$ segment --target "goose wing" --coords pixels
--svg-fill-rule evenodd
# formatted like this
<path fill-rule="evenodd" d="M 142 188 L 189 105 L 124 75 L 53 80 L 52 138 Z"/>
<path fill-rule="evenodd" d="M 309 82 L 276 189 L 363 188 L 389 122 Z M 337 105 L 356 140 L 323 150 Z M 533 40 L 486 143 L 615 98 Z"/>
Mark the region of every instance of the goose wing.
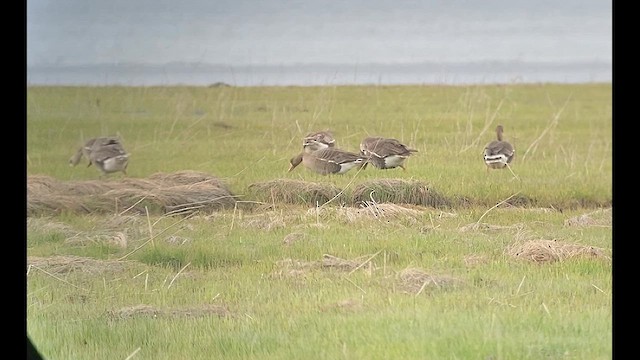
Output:
<path fill-rule="evenodd" d="M 418 151 L 410 148 L 398 140 L 393 138 L 369 137 L 364 140 L 361 144 L 361 153 L 374 156 L 381 158 L 384 158 L 390 156 L 408 156 L 412 153 Z"/>
<path fill-rule="evenodd" d="M 109 158 L 122 157 L 128 157 L 128 153 L 124 149 L 119 142 L 115 144 L 111 144 L 93 148 L 90 154 L 90 159 L 94 162 L 103 162 Z"/>

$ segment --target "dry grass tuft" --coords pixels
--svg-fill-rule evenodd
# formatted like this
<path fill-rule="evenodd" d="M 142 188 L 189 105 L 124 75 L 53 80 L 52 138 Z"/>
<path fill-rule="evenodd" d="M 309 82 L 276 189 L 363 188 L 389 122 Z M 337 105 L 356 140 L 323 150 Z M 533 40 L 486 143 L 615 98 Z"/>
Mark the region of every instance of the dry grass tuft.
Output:
<path fill-rule="evenodd" d="M 278 276 L 284 273 L 292 274 L 304 270 L 316 269 L 323 268 L 331 268 L 346 271 L 354 271 L 366 266 L 366 270 L 371 271 L 376 267 L 371 261 L 377 254 L 365 255 L 352 260 L 347 260 L 328 254 L 324 254 L 321 261 L 308 261 L 287 259 L 277 262 L 276 264 L 281 270 L 277 271 Z"/>
<path fill-rule="evenodd" d="M 577 244 L 571 244 L 553 240 L 532 240 L 521 243 L 517 243 L 507 248 L 507 254 L 517 259 L 530 261 L 538 263 L 547 263 L 566 260 L 573 258 L 589 258 L 607 260 L 611 260 L 611 256 L 607 255 L 605 249 Z"/>
<path fill-rule="evenodd" d="M 270 231 L 270 230 L 275 229 L 282 228 L 286 227 L 285 217 L 281 213 L 277 212 L 270 211 L 265 213 L 248 216 L 245 216 L 241 219 L 237 221 L 240 226 L 246 228 L 253 228 Z"/>
<path fill-rule="evenodd" d="M 235 207 L 236 201 L 235 197 L 223 182 L 212 176 L 200 172 L 183 171 L 172 174 L 155 174 L 146 179 L 128 178 L 62 182 L 49 177 L 31 176 L 27 178 L 27 216 L 59 214 L 64 211 L 76 213 L 122 213 L 129 212 L 137 214 L 183 214 L 201 210 L 217 210 Z"/>
<path fill-rule="evenodd" d="M 528 207 L 535 206 L 537 202 L 536 200 L 527 196 L 520 194 L 518 194 L 505 201 L 504 207 L 511 206 L 520 208 L 524 207 Z"/>
<path fill-rule="evenodd" d="M 294 204 L 321 205 L 337 196 L 342 190 L 333 185 L 329 184 L 308 182 L 299 180 L 285 179 L 276 179 L 269 181 L 250 184 L 248 188 L 254 198 L 258 201 L 269 203 L 283 203 Z"/>
<path fill-rule="evenodd" d="M 191 243 L 192 241 L 191 239 L 174 235 L 170 236 L 165 239 L 168 244 L 180 246 L 182 245 Z"/>
<path fill-rule="evenodd" d="M 446 198 L 441 194 L 433 189 L 427 184 L 420 181 L 413 180 L 393 179 L 375 179 L 355 186 L 353 190 L 352 197 L 354 203 L 372 202 L 379 203 L 410 204 L 440 208 L 448 208 L 452 205 L 451 201 Z"/>
<path fill-rule="evenodd" d="M 323 254 L 322 265 L 323 268 L 333 268 L 346 271 L 350 271 L 352 272 L 364 267 L 368 264 L 366 270 L 370 272 L 376 268 L 375 264 L 371 261 L 378 253 L 374 254 L 371 254 L 358 257 L 352 260 L 348 260 L 344 259 L 328 254 Z"/>
<path fill-rule="evenodd" d="M 306 213 L 307 217 L 320 218 L 324 220 L 333 219 L 338 219 L 345 223 L 355 223 L 353 222 L 376 220 L 389 222 L 392 220 L 405 221 L 411 224 L 415 224 L 419 222 L 418 220 L 423 213 L 423 211 L 402 206 L 390 203 L 385 203 L 379 204 L 371 202 L 363 202 L 359 208 L 353 207 L 318 207 L 309 209 Z"/>
<path fill-rule="evenodd" d="M 314 269 L 320 268 L 321 265 L 319 261 L 311 261 L 295 260 L 289 258 L 276 262 L 277 269 L 273 271 L 269 276 L 276 279 L 291 278 L 306 279 L 307 274 L 309 270 Z"/>
<path fill-rule="evenodd" d="M 99 233 L 93 234 L 79 233 L 71 237 L 68 237 L 65 241 L 66 244 L 82 245 L 93 244 L 106 244 L 116 246 L 122 248 L 126 248 L 128 244 L 128 236 L 123 232 L 116 232 L 114 233 Z"/>
<path fill-rule="evenodd" d="M 179 185 L 189 185 L 206 183 L 212 186 L 223 188 L 227 188 L 227 185 L 222 180 L 207 173 L 189 170 L 185 170 L 172 173 L 157 173 L 149 176 L 149 180 L 157 181 L 168 184 Z"/>
<path fill-rule="evenodd" d="M 56 221 L 48 217 L 44 217 L 34 218 L 31 217 L 26 219 L 27 229 L 28 231 L 41 232 L 49 233 L 54 232 L 63 234 L 67 237 L 72 236 L 78 232 L 70 226 Z"/>
<path fill-rule="evenodd" d="M 127 307 L 107 312 L 107 317 L 115 320 L 132 318 L 136 317 L 165 318 L 205 317 L 203 316 L 215 315 L 219 317 L 227 317 L 231 315 L 230 311 L 226 307 L 217 305 L 208 305 L 186 308 L 160 309 L 149 305 L 137 305 L 135 306 Z"/>
<path fill-rule="evenodd" d="M 470 267 L 468 268 L 474 267 L 485 264 L 489 262 L 488 257 L 484 255 L 480 255 L 472 254 L 464 257 L 463 261 L 464 261 L 465 266 Z"/>
<path fill-rule="evenodd" d="M 83 257 L 69 255 L 67 256 L 37 257 L 27 257 L 27 266 L 33 266 L 51 273 L 66 273 L 78 271 L 93 274 L 101 274 L 107 271 L 121 271 L 125 269 L 128 264 L 134 263 L 130 261 L 106 260 L 101 260 Z"/>
<path fill-rule="evenodd" d="M 304 239 L 308 236 L 304 233 L 300 232 L 294 232 L 286 235 L 283 240 L 283 245 L 289 246 Z"/>
<path fill-rule="evenodd" d="M 57 192 L 61 192 L 62 183 L 56 179 L 52 177 L 43 175 L 33 175 L 28 177 L 27 186 L 27 194 L 36 194 Z"/>
<path fill-rule="evenodd" d="M 399 273 L 398 277 L 400 281 L 400 287 L 405 291 L 417 295 L 423 292 L 427 288 L 448 288 L 456 285 L 460 283 L 460 280 L 450 275 L 432 275 L 421 269 L 415 268 L 407 268 Z"/>
<path fill-rule="evenodd" d="M 522 230 L 524 224 L 516 224 L 507 226 L 497 225 L 493 225 L 485 223 L 472 223 L 459 228 L 459 231 L 463 232 L 474 231 L 498 231 L 512 229 L 518 230 Z"/>
<path fill-rule="evenodd" d="M 352 270 L 356 268 L 360 265 L 360 262 L 353 260 L 348 260 L 336 257 L 332 255 L 328 254 L 324 254 L 322 261 L 322 266 L 328 268 L 334 268 L 347 271 Z"/>
<path fill-rule="evenodd" d="M 320 268 L 320 262 L 316 261 L 308 261 L 293 259 L 288 258 L 280 261 L 276 262 L 276 265 L 281 268 L 288 269 L 303 269 Z"/>
<path fill-rule="evenodd" d="M 612 207 L 607 209 L 600 209 L 587 214 L 585 214 L 565 220 L 564 225 L 568 227 L 612 227 Z"/>
<path fill-rule="evenodd" d="M 356 299 L 347 299 L 340 301 L 323 306 L 319 307 L 321 311 L 331 311 L 350 312 L 354 312 L 362 309 L 363 305 L 362 300 Z"/>

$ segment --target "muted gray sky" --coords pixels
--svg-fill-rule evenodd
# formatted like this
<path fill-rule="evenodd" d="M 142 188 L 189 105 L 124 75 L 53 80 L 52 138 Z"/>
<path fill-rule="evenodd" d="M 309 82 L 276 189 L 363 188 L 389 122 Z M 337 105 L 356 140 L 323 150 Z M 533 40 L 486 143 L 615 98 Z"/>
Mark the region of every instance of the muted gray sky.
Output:
<path fill-rule="evenodd" d="M 59 64 L 66 65 L 127 62 L 161 64 L 172 62 L 187 62 L 221 64 L 365 63 L 449 62 L 489 61 L 547 61 L 551 62 L 612 61 L 612 3 L 605 0 L 492 0 L 480 1 L 442 0 L 420 1 L 386 0 L 310 0 L 306 1 L 272 0 L 28 0 L 27 5 L 27 65 Z"/>

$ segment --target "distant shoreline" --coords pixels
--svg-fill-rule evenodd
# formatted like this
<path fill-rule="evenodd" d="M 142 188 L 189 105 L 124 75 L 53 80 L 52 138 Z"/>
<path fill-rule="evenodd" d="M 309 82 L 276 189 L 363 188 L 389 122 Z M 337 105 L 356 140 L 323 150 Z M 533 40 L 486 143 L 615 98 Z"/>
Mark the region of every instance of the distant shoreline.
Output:
<path fill-rule="evenodd" d="M 27 66 L 27 85 L 86 85 L 159 86 L 182 85 L 209 86 L 217 84 L 236 86 L 307 86 L 330 85 L 443 85 L 523 83 L 593 83 L 612 82 L 612 64 L 605 62 L 579 62 L 573 63 L 505 61 L 484 61 L 478 62 L 437 63 L 433 62 L 389 64 L 329 64 L 235 65 L 188 63 L 146 64 L 134 64 L 130 63 L 62 65 L 51 64 Z"/>

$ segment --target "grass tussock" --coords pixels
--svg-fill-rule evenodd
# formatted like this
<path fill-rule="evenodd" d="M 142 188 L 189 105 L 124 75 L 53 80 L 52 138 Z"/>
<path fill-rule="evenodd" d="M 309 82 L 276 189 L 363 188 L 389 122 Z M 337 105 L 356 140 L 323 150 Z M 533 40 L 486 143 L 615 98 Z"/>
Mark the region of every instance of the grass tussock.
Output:
<path fill-rule="evenodd" d="M 437 208 L 449 208 L 453 205 L 451 200 L 450 200 L 427 184 L 423 182 L 415 180 L 391 179 L 376 179 L 355 186 L 352 195 L 353 203 L 364 203 L 368 202 L 383 203 L 408 204 L 427 206 Z"/>
<path fill-rule="evenodd" d="M 341 193 L 342 190 L 331 184 L 317 183 L 298 180 L 286 179 L 276 179 L 271 181 L 259 182 L 250 184 L 248 188 L 253 197 L 258 201 L 269 203 L 306 204 L 323 204 L 336 197 Z"/>
<path fill-rule="evenodd" d="M 555 240 L 532 240 L 522 243 L 518 243 L 511 246 L 506 250 L 508 255 L 519 260 L 525 260 L 537 263 L 549 263 L 558 261 L 562 261 L 574 258 L 586 258 L 606 260 L 608 261 L 612 259 L 603 248 L 572 243 L 567 243 Z"/>
<path fill-rule="evenodd" d="M 233 208 L 236 202 L 236 198 L 222 181 L 208 174 L 190 171 L 183 171 L 172 174 L 155 174 L 146 179 L 100 180 L 72 181 L 66 182 L 43 176 L 30 176 L 27 180 L 27 216 L 46 215 L 54 215 L 63 211 L 88 214 L 122 213 L 129 212 L 139 214 L 182 214 L 200 210 L 206 211 Z"/>

